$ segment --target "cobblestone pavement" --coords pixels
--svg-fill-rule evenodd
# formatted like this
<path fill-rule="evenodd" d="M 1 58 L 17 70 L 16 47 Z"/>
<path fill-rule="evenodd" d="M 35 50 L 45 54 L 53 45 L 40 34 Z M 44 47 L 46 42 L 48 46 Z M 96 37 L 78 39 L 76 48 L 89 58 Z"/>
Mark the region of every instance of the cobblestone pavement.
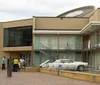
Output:
<path fill-rule="evenodd" d="M 12 77 L 11 78 L 7 78 L 7 72 L 5 71 L 0 70 L 0 85 L 100 85 L 100 83 L 96 83 L 83 81 L 71 79 L 63 77 L 51 75 L 42 73 L 30 72 L 32 73 L 26 72 L 14 72 L 12 73 Z"/>

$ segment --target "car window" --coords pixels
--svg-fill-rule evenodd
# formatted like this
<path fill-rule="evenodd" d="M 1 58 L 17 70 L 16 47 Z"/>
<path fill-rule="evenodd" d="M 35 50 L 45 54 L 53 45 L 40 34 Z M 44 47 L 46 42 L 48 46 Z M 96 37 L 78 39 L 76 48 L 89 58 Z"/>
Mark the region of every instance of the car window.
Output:
<path fill-rule="evenodd" d="M 64 59 L 66 60 L 56 60 L 55 63 L 72 63 L 74 61 L 68 60 Z"/>
<path fill-rule="evenodd" d="M 69 63 L 69 60 L 66 60 L 65 63 Z"/>
<path fill-rule="evenodd" d="M 60 63 L 60 60 L 56 60 L 55 63 Z"/>
<path fill-rule="evenodd" d="M 61 60 L 61 63 L 73 63 L 73 61 L 71 60 Z"/>
<path fill-rule="evenodd" d="M 74 61 L 70 60 L 71 63 L 74 63 L 72 62 Z"/>
<path fill-rule="evenodd" d="M 68 63 L 73 63 L 73 61 L 72 60 L 68 60 Z"/>
<path fill-rule="evenodd" d="M 61 60 L 61 63 L 65 63 L 65 61 L 63 60 Z"/>
<path fill-rule="evenodd" d="M 61 60 L 61 63 L 68 63 L 68 60 Z"/>

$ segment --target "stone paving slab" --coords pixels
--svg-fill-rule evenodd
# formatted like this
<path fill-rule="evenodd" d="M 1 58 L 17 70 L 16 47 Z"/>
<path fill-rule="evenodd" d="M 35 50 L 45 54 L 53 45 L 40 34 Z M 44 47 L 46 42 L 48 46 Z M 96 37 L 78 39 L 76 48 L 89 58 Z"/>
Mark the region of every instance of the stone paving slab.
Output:
<path fill-rule="evenodd" d="M 57 76 L 52 75 L 43 73 L 32 72 L 28 73 L 30 72 L 14 72 L 12 73 L 12 77 L 11 78 L 7 78 L 7 72 L 5 71 L 0 70 L 0 85 L 100 85 L 100 83 L 87 82 L 87 81 L 76 80 L 68 78 Z"/>

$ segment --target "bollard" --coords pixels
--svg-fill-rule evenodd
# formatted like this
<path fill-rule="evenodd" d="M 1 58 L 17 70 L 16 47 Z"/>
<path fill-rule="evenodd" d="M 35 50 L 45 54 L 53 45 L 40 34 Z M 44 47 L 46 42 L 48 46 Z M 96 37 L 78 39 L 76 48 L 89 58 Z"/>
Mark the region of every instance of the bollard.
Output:
<path fill-rule="evenodd" d="M 12 77 L 12 66 L 11 59 L 7 59 L 7 77 Z"/>

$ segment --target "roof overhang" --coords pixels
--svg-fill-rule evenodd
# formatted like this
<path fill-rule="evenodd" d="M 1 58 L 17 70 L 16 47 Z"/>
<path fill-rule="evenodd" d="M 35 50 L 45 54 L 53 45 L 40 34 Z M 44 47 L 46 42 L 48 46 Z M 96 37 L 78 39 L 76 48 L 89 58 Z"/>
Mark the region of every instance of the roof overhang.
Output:
<path fill-rule="evenodd" d="M 74 31 L 64 30 L 33 30 L 33 34 L 90 34 L 99 29 L 100 27 L 100 21 L 92 21 L 88 23 L 82 30 L 78 31 L 72 30 Z"/>
<path fill-rule="evenodd" d="M 80 34 L 81 31 L 64 31 L 60 30 L 62 31 L 54 30 L 33 30 L 33 34 Z"/>
<path fill-rule="evenodd" d="M 99 29 L 100 27 L 100 21 L 93 21 L 89 22 L 81 31 L 81 34 L 89 34 Z"/>

